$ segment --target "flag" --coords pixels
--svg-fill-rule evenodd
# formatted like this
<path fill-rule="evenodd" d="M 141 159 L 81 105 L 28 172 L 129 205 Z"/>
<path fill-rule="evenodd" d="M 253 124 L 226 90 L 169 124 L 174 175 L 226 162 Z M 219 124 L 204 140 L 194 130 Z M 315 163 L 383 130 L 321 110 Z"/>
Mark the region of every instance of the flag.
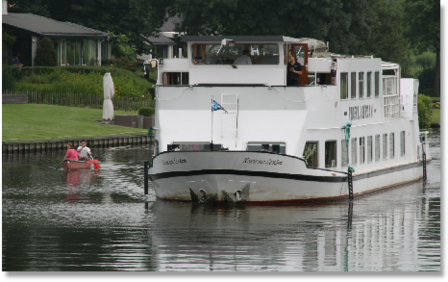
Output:
<path fill-rule="evenodd" d="M 218 103 L 213 99 L 212 98 L 211 108 L 212 112 L 215 111 L 222 110 L 226 112 L 227 113 L 228 113 L 226 109 L 225 111 L 225 108 L 224 108 Z"/>

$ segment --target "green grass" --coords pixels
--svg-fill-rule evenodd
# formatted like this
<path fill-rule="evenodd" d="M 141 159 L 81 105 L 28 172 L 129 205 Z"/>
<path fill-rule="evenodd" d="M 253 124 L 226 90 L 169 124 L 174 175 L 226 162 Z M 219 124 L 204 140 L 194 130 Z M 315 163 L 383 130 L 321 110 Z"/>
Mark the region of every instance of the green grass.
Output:
<path fill-rule="evenodd" d="M 431 122 L 436 123 L 440 123 L 440 108 L 435 108 L 435 106 L 432 110 Z"/>
<path fill-rule="evenodd" d="M 433 102 L 438 101 L 440 101 L 440 97 L 429 97 L 431 98 Z"/>
<path fill-rule="evenodd" d="M 128 127 L 101 124 L 95 121 L 102 119 L 102 110 L 94 109 L 87 109 L 70 107 L 34 104 L 23 104 L 19 105 L 2 105 L 2 142 L 34 141 L 54 140 L 111 136 L 147 134 L 147 129 L 140 129 Z M 130 114 L 138 114 L 135 112 L 115 111 L 115 115 Z"/>

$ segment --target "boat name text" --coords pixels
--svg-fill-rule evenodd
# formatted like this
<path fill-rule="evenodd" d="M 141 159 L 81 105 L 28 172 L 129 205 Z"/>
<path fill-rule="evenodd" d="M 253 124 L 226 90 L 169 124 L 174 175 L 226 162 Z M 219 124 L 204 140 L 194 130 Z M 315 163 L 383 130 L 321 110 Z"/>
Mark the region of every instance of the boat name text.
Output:
<path fill-rule="evenodd" d="M 270 165 L 282 165 L 283 163 L 282 161 L 278 160 L 271 160 L 273 159 L 265 160 L 259 160 L 255 159 L 245 158 L 243 162 L 245 164 L 253 164 Z"/>
<path fill-rule="evenodd" d="M 186 159 L 178 159 L 174 158 L 173 160 L 167 160 L 169 161 L 162 160 L 162 164 L 165 165 L 169 165 L 182 164 L 187 163 Z"/>
<path fill-rule="evenodd" d="M 351 120 L 364 119 L 369 118 L 373 116 L 373 105 L 363 105 L 361 106 L 357 106 L 349 107 L 349 119 Z"/>

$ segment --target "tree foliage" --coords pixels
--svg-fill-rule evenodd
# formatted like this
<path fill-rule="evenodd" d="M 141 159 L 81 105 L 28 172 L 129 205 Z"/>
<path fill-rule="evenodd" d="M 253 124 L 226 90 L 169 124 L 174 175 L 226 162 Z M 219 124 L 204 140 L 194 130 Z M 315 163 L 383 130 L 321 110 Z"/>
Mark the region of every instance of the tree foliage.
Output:
<path fill-rule="evenodd" d="M 420 129 L 425 128 L 429 128 L 431 125 L 431 120 L 433 104 L 432 100 L 430 97 L 423 95 L 419 94 L 418 97 L 417 106 L 418 110 L 419 126 Z"/>
<path fill-rule="evenodd" d="M 53 41 L 49 38 L 42 38 L 44 39 L 40 40 L 40 44 L 36 51 L 36 55 L 34 59 L 34 64 L 37 66 L 56 66 L 57 64 L 57 55 L 56 50 L 55 50 Z"/>
<path fill-rule="evenodd" d="M 123 34 L 119 34 L 118 36 L 117 34 L 117 39 L 113 42 L 111 51 L 113 55 L 117 58 L 124 58 L 130 60 L 134 60 L 136 57 L 136 51 L 134 45 L 132 45 L 132 42 L 130 38 Z"/>

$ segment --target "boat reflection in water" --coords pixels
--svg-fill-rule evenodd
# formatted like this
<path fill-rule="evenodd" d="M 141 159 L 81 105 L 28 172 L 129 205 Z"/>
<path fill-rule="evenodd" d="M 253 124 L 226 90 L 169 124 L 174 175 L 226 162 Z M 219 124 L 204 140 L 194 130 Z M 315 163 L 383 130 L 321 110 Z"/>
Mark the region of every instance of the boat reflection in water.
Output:
<path fill-rule="evenodd" d="M 357 271 L 418 271 L 423 263 L 417 263 L 423 249 L 419 250 L 417 237 L 428 216 L 425 198 L 418 197 L 424 189 L 422 182 L 364 197 L 359 198 L 352 202 L 341 202 L 329 204 L 275 205 L 245 205 L 231 204 L 214 206 L 197 204 L 157 201 L 151 206 L 154 216 L 154 228 L 152 234 L 152 250 L 159 271 L 208 270 L 229 270 L 248 271 L 265 270 L 288 271 Z"/>
<path fill-rule="evenodd" d="M 79 169 L 75 170 L 64 170 L 64 178 L 66 182 L 67 191 L 66 198 L 67 202 L 78 202 L 80 192 L 78 188 L 80 186 L 89 186 L 96 181 L 97 175 L 98 177 L 99 170 L 83 169 Z"/>

